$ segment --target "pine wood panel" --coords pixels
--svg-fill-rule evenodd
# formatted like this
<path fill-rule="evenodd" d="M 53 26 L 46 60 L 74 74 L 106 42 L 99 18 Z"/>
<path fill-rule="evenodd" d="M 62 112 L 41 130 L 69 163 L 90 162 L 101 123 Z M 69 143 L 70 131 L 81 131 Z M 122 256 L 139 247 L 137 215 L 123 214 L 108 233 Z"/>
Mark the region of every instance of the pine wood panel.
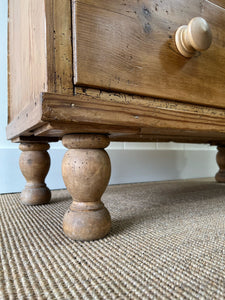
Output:
<path fill-rule="evenodd" d="M 55 122 L 54 121 L 43 125 L 35 130 L 34 131 L 34 135 L 40 137 L 44 136 L 53 137 L 62 137 L 66 134 L 73 133 L 97 133 L 108 134 L 125 132 L 131 134 L 135 134 L 139 133 L 140 129 L 139 128 L 122 126 L 110 125 L 107 126 L 103 124 L 92 124 L 90 123 L 86 124 L 78 123 L 80 124 L 75 123 L 71 123 Z"/>
<path fill-rule="evenodd" d="M 216 143 L 225 141 L 225 110 L 223 109 L 183 103 L 159 99 L 145 96 L 141 96 L 113 93 L 106 92 L 94 89 L 88 89 L 76 87 L 76 96 L 44 93 L 40 99 L 35 109 L 32 107 L 21 112 L 17 119 L 16 119 L 7 126 L 7 137 L 16 141 L 18 136 L 25 136 L 40 139 L 43 137 L 54 138 L 61 138 L 64 134 L 73 133 L 104 133 L 109 134 L 111 139 L 117 140 L 164 141 L 174 141 L 208 143 Z M 33 115 L 32 124 L 28 120 L 29 114 Z"/>
<path fill-rule="evenodd" d="M 134 0 L 125 1 L 115 0 L 96 1 L 86 0 L 73 0 L 74 64 L 74 84 L 90 86 L 131 93 L 147 95 L 206 105 L 225 107 L 224 97 L 225 93 L 225 53 L 224 49 L 225 31 L 225 10 L 207 0 L 198 0 L 182 1 L 178 0 L 162 1 L 154 0 L 150 1 L 142 0 L 138 1 Z M 187 59 L 178 54 L 174 41 L 174 33 L 180 25 L 187 24 L 195 16 L 201 16 L 210 24 L 213 36 L 213 42 L 209 49 L 197 56 Z"/>
<path fill-rule="evenodd" d="M 33 131 L 33 134 L 37 137 L 62 138 L 65 134 L 80 133 L 97 133 L 106 134 L 110 135 L 110 138 L 114 140 L 125 141 L 144 140 L 157 141 L 161 141 L 163 136 L 164 141 L 179 141 L 192 142 L 196 141 L 200 143 L 201 142 L 206 142 L 218 140 L 225 140 L 225 136 L 224 133 L 216 132 L 211 132 L 201 131 L 195 130 L 195 131 L 175 129 L 165 129 L 150 127 L 145 128 L 131 127 L 120 126 L 89 123 L 88 124 L 72 123 L 65 123 L 56 121 L 45 124 L 38 128 Z"/>
<path fill-rule="evenodd" d="M 6 129 L 6 135 L 8 139 L 11 139 L 20 136 L 28 136 L 32 135 L 32 131 L 36 128 L 38 128 L 44 124 L 42 120 L 42 113 L 41 98 L 39 95 L 39 101 L 35 101 L 35 103 L 32 102 L 26 106 L 26 108 L 21 111 L 8 125 Z"/>
<path fill-rule="evenodd" d="M 8 63 L 9 74 L 8 78 L 9 106 L 8 112 L 9 122 L 15 119 L 20 112 L 27 107 L 38 102 L 41 92 L 48 92 L 66 94 L 73 94 L 72 69 L 71 12 L 71 0 L 66 0 L 62 1 L 58 0 L 9 0 L 9 14 Z M 31 124 L 34 121 L 30 119 Z"/>
<path fill-rule="evenodd" d="M 46 56 L 45 33 L 45 0 L 20 0 L 9 0 L 9 22 L 8 27 L 9 31 L 8 42 L 8 69 L 9 75 L 8 79 L 9 107 L 8 111 L 9 121 L 12 121 L 30 102 L 35 103 L 40 97 L 40 91 L 47 91 L 47 65 Z"/>
<path fill-rule="evenodd" d="M 136 142 L 134 141 L 145 142 L 166 142 L 193 143 L 201 143 L 214 144 L 218 145 L 224 143 L 225 143 L 225 137 L 224 133 L 213 132 L 197 131 L 188 131 L 176 129 L 172 129 L 144 128 L 140 128 L 110 125 L 94 124 L 84 124 L 55 122 L 51 122 L 44 125 L 33 131 L 36 139 L 50 138 L 57 138 L 61 139 L 64 135 L 68 134 L 77 133 L 95 133 L 108 134 L 111 141 Z"/>
<path fill-rule="evenodd" d="M 169 101 L 148 97 L 135 96 L 123 94 L 108 93 L 93 89 L 77 89 L 77 94 L 73 96 L 65 96 L 50 94 L 43 94 L 42 107 L 42 120 L 46 122 L 63 122 L 86 123 L 111 125 L 131 127 L 167 129 L 173 130 L 174 129 L 183 131 L 186 130 L 207 132 L 208 135 L 219 133 L 225 134 L 225 112 L 223 109 L 211 108 L 197 105 L 180 103 L 175 101 Z"/>
<path fill-rule="evenodd" d="M 224 8 L 225 8 L 225 0 L 211 0 L 209 1 L 215 4 Z"/>
<path fill-rule="evenodd" d="M 46 34 L 47 42 L 48 64 L 48 92 L 58 93 L 65 94 L 73 94 L 73 86 L 72 49 L 72 35 L 71 30 L 72 20 L 71 22 L 72 15 L 71 0 L 45 0 L 46 12 L 46 27 L 47 31 Z"/>

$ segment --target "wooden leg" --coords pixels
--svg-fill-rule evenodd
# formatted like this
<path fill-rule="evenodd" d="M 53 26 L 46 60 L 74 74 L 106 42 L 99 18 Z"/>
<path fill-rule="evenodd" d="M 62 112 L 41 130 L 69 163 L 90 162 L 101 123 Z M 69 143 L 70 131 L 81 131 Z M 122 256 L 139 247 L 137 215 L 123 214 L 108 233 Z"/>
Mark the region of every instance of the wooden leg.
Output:
<path fill-rule="evenodd" d="M 215 177 L 216 181 L 221 183 L 225 183 L 225 147 L 223 146 L 218 146 L 217 148 L 218 150 L 216 158 L 217 163 L 219 167 L 219 171 L 217 173 Z"/>
<path fill-rule="evenodd" d="M 51 192 L 47 187 L 45 183 L 45 178 L 49 170 L 50 164 L 50 159 L 49 155 L 47 151 L 49 148 L 49 144 L 45 143 L 31 143 L 25 142 L 27 143 L 21 143 L 19 147 L 22 151 L 19 162 L 21 171 L 25 178 L 27 183 L 24 189 L 21 194 L 21 202 L 27 205 L 31 205 L 44 204 L 49 202 L 51 198 Z"/>
<path fill-rule="evenodd" d="M 111 165 L 107 152 L 103 149 L 109 145 L 109 139 L 107 136 L 99 134 L 70 134 L 64 136 L 62 140 L 63 145 L 69 149 L 64 156 L 62 164 L 62 174 L 66 186 L 73 199 L 72 204 L 64 216 L 63 227 L 65 234 L 72 239 L 77 240 L 93 240 L 102 238 L 109 232 L 111 225 L 111 220 L 109 212 L 101 201 L 101 197 L 105 190 L 109 181 L 111 172 Z"/>

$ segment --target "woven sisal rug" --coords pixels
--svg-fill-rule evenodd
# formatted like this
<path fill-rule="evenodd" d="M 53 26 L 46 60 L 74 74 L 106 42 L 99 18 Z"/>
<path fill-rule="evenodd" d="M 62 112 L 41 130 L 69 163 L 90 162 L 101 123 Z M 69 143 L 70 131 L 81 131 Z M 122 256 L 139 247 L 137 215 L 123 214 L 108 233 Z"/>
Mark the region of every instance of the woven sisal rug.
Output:
<path fill-rule="evenodd" d="M 103 197 L 104 202 L 111 212 L 113 225 L 112 231 L 105 239 L 92 242 L 77 242 L 70 240 L 63 235 L 61 223 L 64 213 L 70 204 L 71 199 L 66 190 L 53 191 L 53 198 L 50 204 L 43 206 L 26 207 L 19 203 L 19 194 L 0 195 L 0 247 L 1 255 L 0 278 L 0 299 L 142 299 L 225 299 L 225 185 L 203 180 L 205 181 L 180 181 L 113 186 L 109 187 Z"/>

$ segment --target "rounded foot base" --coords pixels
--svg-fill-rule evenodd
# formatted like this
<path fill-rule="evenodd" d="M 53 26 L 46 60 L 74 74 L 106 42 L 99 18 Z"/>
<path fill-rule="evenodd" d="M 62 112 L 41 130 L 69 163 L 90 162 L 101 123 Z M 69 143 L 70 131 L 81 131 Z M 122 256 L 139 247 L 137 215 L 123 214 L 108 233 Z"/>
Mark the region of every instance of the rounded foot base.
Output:
<path fill-rule="evenodd" d="M 79 203 L 73 203 L 70 208 L 66 213 L 64 217 L 63 224 L 63 229 L 66 235 L 70 238 L 74 240 L 89 241 L 98 239 L 102 238 L 107 235 L 110 230 L 111 226 L 111 219 L 110 215 L 108 211 L 104 206 L 102 202 L 81 202 Z"/>
<path fill-rule="evenodd" d="M 219 170 L 215 176 L 215 180 L 219 183 L 225 183 L 225 147 L 223 146 L 219 146 L 217 147 L 218 151 L 216 156 L 216 160 L 219 167 Z"/>
<path fill-rule="evenodd" d="M 225 183 L 225 172 L 221 171 L 217 172 L 217 174 L 215 176 L 216 181 L 219 183 Z"/>
<path fill-rule="evenodd" d="M 45 204 L 49 203 L 49 202 L 51 198 L 51 193 L 50 191 L 45 184 L 41 184 L 43 185 L 33 186 L 26 185 L 24 190 L 22 191 L 21 196 L 21 202 L 26 205 L 38 205 Z"/>

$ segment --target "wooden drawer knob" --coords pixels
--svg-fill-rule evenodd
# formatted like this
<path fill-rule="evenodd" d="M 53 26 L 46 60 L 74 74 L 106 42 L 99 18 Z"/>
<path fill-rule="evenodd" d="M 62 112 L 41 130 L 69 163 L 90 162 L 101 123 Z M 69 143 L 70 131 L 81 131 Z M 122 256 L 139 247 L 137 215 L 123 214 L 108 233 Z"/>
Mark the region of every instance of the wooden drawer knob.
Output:
<path fill-rule="evenodd" d="M 191 20 L 188 25 L 184 25 L 179 27 L 176 32 L 175 37 L 175 42 L 178 50 L 182 55 L 186 57 L 190 57 L 194 56 L 197 51 L 203 51 L 209 48 L 211 44 L 212 40 L 212 35 L 211 30 L 208 23 L 207 24 L 206 20 L 200 17 L 196 17 L 192 19 Z"/>

